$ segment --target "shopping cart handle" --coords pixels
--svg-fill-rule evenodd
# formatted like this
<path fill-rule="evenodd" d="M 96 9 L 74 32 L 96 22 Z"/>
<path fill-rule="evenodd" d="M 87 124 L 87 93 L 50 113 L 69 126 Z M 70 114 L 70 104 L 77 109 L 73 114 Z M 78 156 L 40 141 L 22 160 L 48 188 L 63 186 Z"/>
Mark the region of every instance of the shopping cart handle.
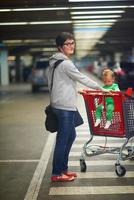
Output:
<path fill-rule="evenodd" d="M 132 88 L 128 88 L 125 92 L 124 94 L 128 96 L 132 96 L 133 93 L 133 89 Z"/>
<path fill-rule="evenodd" d="M 103 95 L 110 96 L 114 95 L 112 96 L 117 95 L 121 95 L 132 96 L 133 90 L 132 88 L 128 88 L 125 92 L 119 91 L 112 91 L 111 89 L 110 94 L 102 90 L 91 90 L 87 89 L 79 90 L 78 93 L 81 94 L 86 94 L 99 95 Z"/>
<path fill-rule="evenodd" d="M 102 95 L 115 95 L 122 93 L 119 91 L 111 91 L 110 90 L 110 94 L 109 93 L 109 92 L 108 92 L 101 90 L 91 90 L 85 89 L 87 90 L 84 89 L 79 91 L 78 92 L 78 93 L 83 94 L 95 94 L 93 95 L 98 94 L 102 94 L 100 95 L 104 94 Z"/>

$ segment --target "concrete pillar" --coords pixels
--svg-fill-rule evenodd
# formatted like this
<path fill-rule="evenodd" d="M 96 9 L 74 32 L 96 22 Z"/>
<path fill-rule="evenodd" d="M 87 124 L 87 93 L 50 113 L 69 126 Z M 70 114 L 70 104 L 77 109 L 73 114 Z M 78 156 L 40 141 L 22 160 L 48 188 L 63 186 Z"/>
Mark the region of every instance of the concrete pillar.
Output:
<path fill-rule="evenodd" d="M 16 65 L 15 64 L 16 72 L 16 80 L 17 82 L 21 82 L 21 74 L 20 61 L 20 56 L 18 55 L 16 55 L 16 61 L 15 59 Z"/>
<path fill-rule="evenodd" d="M 6 50 L 0 50 L 0 84 L 3 85 L 8 85 L 9 83 L 9 75 L 8 60 L 8 51 Z"/>
<path fill-rule="evenodd" d="M 132 63 L 134 63 L 134 47 L 132 47 Z"/>

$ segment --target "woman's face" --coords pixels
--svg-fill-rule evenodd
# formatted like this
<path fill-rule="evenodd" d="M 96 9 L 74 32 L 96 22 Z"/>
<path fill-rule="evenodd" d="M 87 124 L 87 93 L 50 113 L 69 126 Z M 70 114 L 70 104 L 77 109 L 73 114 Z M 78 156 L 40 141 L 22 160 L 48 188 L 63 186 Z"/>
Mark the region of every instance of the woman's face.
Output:
<path fill-rule="evenodd" d="M 62 47 L 59 47 L 60 51 L 63 53 L 67 56 L 69 56 L 73 54 L 74 52 L 75 47 L 75 43 L 73 39 L 67 39 L 64 43 Z"/>

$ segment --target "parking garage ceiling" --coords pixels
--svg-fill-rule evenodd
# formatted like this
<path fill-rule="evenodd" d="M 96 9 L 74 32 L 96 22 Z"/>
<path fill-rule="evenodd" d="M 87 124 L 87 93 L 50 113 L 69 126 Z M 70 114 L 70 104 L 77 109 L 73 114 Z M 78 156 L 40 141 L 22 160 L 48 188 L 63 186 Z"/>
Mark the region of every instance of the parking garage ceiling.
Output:
<path fill-rule="evenodd" d="M 74 34 L 76 41 L 76 54 L 80 57 L 84 56 L 91 53 L 99 52 L 106 53 L 110 53 L 123 51 L 128 51 L 134 48 L 134 0 L 72 0 L 25 0 L 21 1 L 15 0 L 0 0 L 0 35 L 1 47 L 5 46 L 8 47 L 10 54 L 21 54 L 25 52 L 29 52 L 32 54 L 37 54 L 41 53 L 47 56 L 51 55 L 55 50 L 55 44 L 54 40 L 56 35 L 62 31 L 72 32 Z"/>

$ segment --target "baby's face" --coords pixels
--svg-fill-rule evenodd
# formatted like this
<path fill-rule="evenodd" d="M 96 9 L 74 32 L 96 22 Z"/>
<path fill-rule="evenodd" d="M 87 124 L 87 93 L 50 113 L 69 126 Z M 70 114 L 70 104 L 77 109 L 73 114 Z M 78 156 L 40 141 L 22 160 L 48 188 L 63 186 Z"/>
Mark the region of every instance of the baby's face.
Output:
<path fill-rule="evenodd" d="M 107 75 L 109 76 L 103 77 L 103 80 L 104 84 L 109 86 L 113 84 L 114 80 L 114 79 L 111 75 Z"/>

